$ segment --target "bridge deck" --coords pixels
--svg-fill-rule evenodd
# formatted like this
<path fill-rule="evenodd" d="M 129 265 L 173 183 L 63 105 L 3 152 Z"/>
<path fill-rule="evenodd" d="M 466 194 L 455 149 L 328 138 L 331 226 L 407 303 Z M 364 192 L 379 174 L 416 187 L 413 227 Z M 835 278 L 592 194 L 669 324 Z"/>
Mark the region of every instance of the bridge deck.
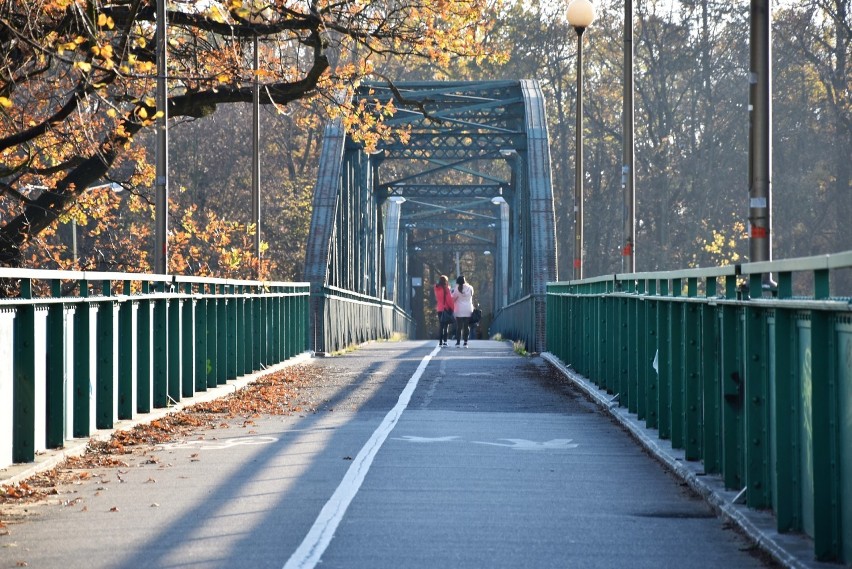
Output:
<path fill-rule="evenodd" d="M 433 567 L 651 567 L 763 567 L 745 540 L 639 446 L 611 419 L 541 359 L 517 357 L 506 342 L 474 341 L 469 349 L 435 349 L 434 342 L 375 343 L 341 357 L 312 360 L 320 379 L 300 393 L 308 413 L 234 419 L 230 428 L 196 432 L 176 444 L 129 456 L 129 467 L 95 472 L 89 481 L 63 488 L 58 501 L 67 503 L 37 506 L 0 536 L 0 569 L 26 562 L 30 567 L 99 568 L 178 567 L 311 567 L 318 558 L 323 568 Z"/>

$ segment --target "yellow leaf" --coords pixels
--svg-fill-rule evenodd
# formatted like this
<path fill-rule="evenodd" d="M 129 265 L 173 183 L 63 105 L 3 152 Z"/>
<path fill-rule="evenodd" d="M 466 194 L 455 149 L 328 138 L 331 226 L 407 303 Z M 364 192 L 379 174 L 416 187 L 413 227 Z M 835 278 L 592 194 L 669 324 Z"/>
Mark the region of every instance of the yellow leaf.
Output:
<path fill-rule="evenodd" d="M 5 97 L 0 97 L 0 106 L 5 107 L 3 108 L 8 108 L 12 106 L 12 104 L 11 100 Z"/>
<path fill-rule="evenodd" d="M 148 114 L 146 110 L 143 108 L 139 108 L 137 113 L 139 117 L 143 119 L 147 118 Z"/>
<path fill-rule="evenodd" d="M 90 63 L 82 61 L 79 61 L 74 63 L 74 67 L 84 72 L 88 72 L 91 71 L 91 67 L 92 67 Z"/>

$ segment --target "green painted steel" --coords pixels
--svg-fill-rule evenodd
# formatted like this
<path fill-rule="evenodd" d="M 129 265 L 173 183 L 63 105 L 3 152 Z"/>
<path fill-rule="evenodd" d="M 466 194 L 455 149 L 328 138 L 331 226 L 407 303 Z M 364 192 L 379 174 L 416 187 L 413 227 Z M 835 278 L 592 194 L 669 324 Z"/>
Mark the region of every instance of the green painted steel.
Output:
<path fill-rule="evenodd" d="M 139 344 L 138 324 L 139 302 L 121 302 L 119 306 L 119 325 L 118 334 L 119 340 L 118 357 L 118 420 L 133 419 L 137 411 L 138 384 L 137 363 Z M 125 281 L 122 292 L 126 297 L 132 294 L 131 282 Z"/>
<path fill-rule="evenodd" d="M 137 400 L 136 413 L 149 413 L 153 408 L 153 383 L 152 379 L 154 374 L 153 351 L 153 305 L 150 299 L 151 287 L 150 282 L 141 282 L 141 298 L 138 302 L 139 309 L 138 320 L 138 337 L 139 341 L 137 353 L 138 357 L 137 374 Z"/>
<path fill-rule="evenodd" d="M 662 438 L 670 438 L 674 447 L 684 449 L 686 460 L 702 461 L 707 474 L 718 474 L 728 488 L 740 491 L 749 507 L 774 511 L 779 532 L 803 532 L 813 538 L 815 558 L 852 563 L 852 446 L 852 299 L 830 296 L 831 274 L 852 269 L 852 251 L 833 255 L 705 269 L 618 275 L 548 284 L 547 341 L 554 355 L 613 396 Z M 813 276 L 813 287 L 805 286 L 795 274 Z M 778 278 L 776 287 L 764 286 L 770 275 Z"/>
<path fill-rule="evenodd" d="M 73 424 L 72 437 L 89 437 L 95 429 L 93 404 L 94 388 L 92 380 L 95 376 L 96 367 L 94 362 L 97 346 L 94 340 L 95 326 L 98 308 L 97 304 L 89 303 L 89 280 L 82 277 L 78 282 L 80 301 L 76 306 L 75 315 L 73 356 L 74 362 Z"/>
<path fill-rule="evenodd" d="M 67 324 L 66 310 L 63 305 L 57 303 L 48 307 L 47 372 L 47 402 L 46 447 L 51 448 L 61 445 L 65 439 L 65 421 L 64 410 L 57 405 L 65 388 L 67 360 L 64 356 L 66 340 Z M 52 297 L 61 297 L 61 282 L 55 281 L 51 284 L 50 293 Z"/>
<path fill-rule="evenodd" d="M 226 373 L 240 343 L 244 354 L 260 356 L 262 361 L 251 357 L 241 375 L 262 369 L 308 350 L 309 283 L 276 283 L 134 274 L 0 269 L 0 278 L 21 282 L 18 297 L 0 299 L 0 331 L 9 336 L 0 347 L 0 353 L 13 353 L 10 380 L 11 422 L 0 421 L 0 469 L 13 462 L 31 462 L 40 450 L 62 447 L 69 438 L 90 436 L 96 428 L 112 428 L 119 419 L 130 419 L 216 386 L 219 373 L 223 374 L 222 384 L 238 375 Z M 239 301 L 254 307 L 254 333 L 241 336 L 237 333 L 236 310 L 228 314 L 229 300 L 234 309 Z M 6 393 L 6 384 L 0 386 L 0 393 Z M 66 283 L 73 285 L 63 294 Z"/>
<path fill-rule="evenodd" d="M 15 349 L 13 395 L 14 404 L 13 411 L 13 461 L 18 462 L 33 462 L 35 455 L 36 445 L 35 436 L 36 424 L 35 413 L 36 368 L 35 337 L 25 332 L 35 329 L 35 305 L 29 304 L 19 308 L 15 321 Z M 32 298 L 33 294 L 32 279 L 26 278 L 21 280 L 21 297 L 27 299 Z"/>

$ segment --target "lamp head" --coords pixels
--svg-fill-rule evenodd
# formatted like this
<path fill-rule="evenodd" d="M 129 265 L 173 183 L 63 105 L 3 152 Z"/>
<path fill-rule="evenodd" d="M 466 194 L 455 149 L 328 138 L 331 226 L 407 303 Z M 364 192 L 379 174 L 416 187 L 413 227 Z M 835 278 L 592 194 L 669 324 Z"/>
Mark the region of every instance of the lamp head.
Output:
<path fill-rule="evenodd" d="M 594 6 L 590 0 L 571 0 L 567 9 L 567 17 L 569 25 L 577 29 L 585 29 L 591 25 L 595 18 L 595 11 Z"/>

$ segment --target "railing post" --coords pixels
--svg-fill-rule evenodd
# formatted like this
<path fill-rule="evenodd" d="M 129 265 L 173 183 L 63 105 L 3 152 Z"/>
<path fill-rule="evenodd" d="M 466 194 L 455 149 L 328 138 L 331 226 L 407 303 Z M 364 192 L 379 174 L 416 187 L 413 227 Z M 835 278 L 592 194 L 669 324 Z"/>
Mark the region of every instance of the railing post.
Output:
<path fill-rule="evenodd" d="M 792 531 L 801 529 L 801 515 L 799 506 L 801 498 L 798 455 L 800 446 L 799 430 L 793 426 L 799 424 L 801 415 L 797 402 L 798 386 L 794 355 L 797 351 L 796 331 L 793 310 L 776 307 L 774 312 L 774 340 L 773 349 L 771 354 L 774 358 L 774 372 L 769 392 L 773 395 L 774 431 L 773 443 L 774 455 L 773 463 L 774 481 L 772 493 L 778 532 Z M 777 274 L 778 282 L 778 300 L 790 299 L 792 295 L 792 272 L 781 272 Z"/>
<path fill-rule="evenodd" d="M 138 339 L 142 334 L 137 335 L 137 326 L 140 303 L 135 301 L 131 297 L 132 292 L 131 281 L 125 280 L 123 284 L 123 293 L 125 297 L 120 304 L 119 315 L 119 383 L 118 419 L 132 419 L 136 416 L 138 401 L 138 392 L 137 359 L 140 346 Z"/>
<path fill-rule="evenodd" d="M 196 392 L 206 391 L 208 386 L 208 331 L 207 327 L 209 306 L 210 302 L 206 297 L 205 284 L 199 283 L 197 286 L 197 303 L 195 307 L 195 375 L 194 379 Z"/>
<path fill-rule="evenodd" d="M 74 416 L 73 437 L 88 437 L 96 429 L 95 420 L 95 388 L 94 379 L 96 375 L 97 365 L 95 348 L 96 344 L 96 327 L 98 308 L 96 304 L 88 302 L 89 294 L 89 281 L 81 278 L 78 282 L 80 297 L 79 307 L 76 311 L 74 336 L 75 340 L 74 395 Z"/>
<path fill-rule="evenodd" d="M 646 357 L 650 358 L 645 361 L 647 379 L 646 386 L 646 427 L 651 428 L 658 428 L 659 422 L 659 407 L 660 353 L 659 348 L 660 344 L 659 321 L 660 302 L 657 300 L 659 280 L 653 279 L 648 282 L 648 299 L 646 301 L 647 347 Z"/>
<path fill-rule="evenodd" d="M 168 309 L 169 303 L 167 295 L 168 291 L 168 284 L 162 280 L 155 285 L 159 294 L 154 300 L 154 325 L 154 353 L 153 388 L 153 408 L 162 408 L 168 406 L 169 366 L 169 342 Z"/>
<path fill-rule="evenodd" d="M 96 404 L 96 427 L 100 429 L 111 429 L 118 417 L 118 307 L 112 294 L 112 281 L 104 280 L 102 284 L 101 294 L 102 300 L 98 303 L 97 334 Z"/>
<path fill-rule="evenodd" d="M 208 293 L 212 296 L 207 302 L 207 362 L 206 367 L 207 371 L 206 378 L 207 388 L 214 388 L 218 385 L 221 369 L 225 365 L 226 359 L 221 349 L 222 343 L 220 338 L 225 332 L 224 328 L 219 328 L 220 318 L 220 313 L 225 301 L 217 296 L 218 291 L 216 284 L 210 283 Z"/>
<path fill-rule="evenodd" d="M 141 292 L 143 299 L 139 301 L 138 326 L 138 333 L 139 341 L 138 345 L 137 390 L 137 400 L 136 411 L 140 413 L 148 413 L 153 409 L 154 397 L 153 393 L 154 381 L 154 356 L 155 352 L 154 339 L 154 305 L 149 297 L 151 293 L 151 286 L 149 281 L 143 280 L 141 284 Z"/>
<path fill-rule="evenodd" d="M 244 338 L 240 335 L 239 324 L 242 320 L 242 312 L 243 300 L 237 295 L 242 293 L 242 288 L 232 284 L 227 286 L 222 285 L 222 294 L 224 295 L 227 289 L 227 302 L 222 302 L 219 308 L 219 320 L 221 327 L 219 337 L 220 360 L 223 364 L 219 366 L 219 384 L 225 383 L 228 378 L 234 378 L 242 375 L 243 365 L 239 349 L 240 343 L 245 349 Z"/>
<path fill-rule="evenodd" d="M 35 314 L 35 304 L 26 304 L 19 307 L 15 323 L 15 346 L 13 395 L 14 407 L 13 414 L 13 462 L 33 462 L 36 448 L 36 381 Z M 32 279 L 25 278 L 20 281 L 21 298 L 33 299 Z"/>
<path fill-rule="evenodd" d="M 811 420 L 813 443 L 814 537 L 815 554 L 818 560 L 834 560 L 840 557 L 840 501 L 839 482 L 841 478 L 839 463 L 838 409 L 836 376 L 833 372 L 836 367 L 831 360 L 835 353 L 835 337 L 831 330 L 832 322 L 829 312 L 814 309 L 811 313 L 811 332 L 810 381 L 812 393 L 812 411 Z M 814 274 L 814 300 L 829 298 L 829 270 L 816 270 Z"/>
<path fill-rule="evenodd" d="M 248 335 L 252 329 L 250 325 L 246 331 L 246 315 L 247 311 L 246 306 L 246 300 L 243 291 L 243 284 L 237 287 L 236 305 L 237 303 L 237 327 L 236 331 L 237 335 L 237 372 L 233 377 L 238 377 L 246 373 L 246 345 L 249 345 L 249 355 L 251 352 L 251 343 Z"/>
<path fill-rule="evenodd" d="M 673 302 L 669 300 L 661 301 L 658 310 L 658 324 L 657 328 L 658 336 L 658 388 L 657 399 L 658 407 L 658 431 L 660 439 L 670 439 L 672 435 L 671 426 L 671 361 L 672 333 L 670 322 Z M 661 297 L 669 297 L 669 283 L 667 279 L 660 279 L 659 284 Z"/>
<path fill-rule="evenodd" d="M 684 398 L 683 402 L 684 410 L 683 438 L 686 460 L 700 460 L 702 456 L 702 431 L 704 408 L 702 398 L 701 363 L 701 340 L 700 313 L 702 305 L 694 301 L 683 303 L 683 328 L 682 332 L 683 344 L 683 374 Z M 687 297 L 693 300 L 697 298 L 697 278 L 688 278 L 687 283 Z"/>
<path fill-rule="evenodd" d="M 4 466 L 14 462 L 13 456 L 14 410 L 15 405 L 14 390 L 15 376 L 14 372 L 15 350 L 15 320 L 18 314 L 14 309 L 0 308 L 0 361 L 13 363 L 0 366 L 0 466 Z"/>
<path fill-rule="evenodd" d="M 708 301 L 701 306 L 701 381 L 703 388 L 703 452 L 705 472 L 716 474 L 722 471 L 721 459 L 722 439 L 721 419 L 722 413 L 721 406 L 722 388 L 720 380 L 721 369 L 718 364 L 720 353 L 717 339 L 718 321 L 715 308 L 711 303 L 717 295 L 717 282 L 716 277 L 708 277 L 705 286 L 705 296 Z"/>
<path fill-rule="evenodd" d="M 176 284 L 170 287 L 168 317 L 168 397 L 172 404 L 180 402 L 182 397 L 182 385 L 183 345 L 182 332 L 183 328 L 182 317 L 182 310 L 183 300 L 179 296 L 179 290 Z"/>
<path fill-rule="evenodd" d="M 46 447 L 51 448 L 58 448 L 63 446 L 65 438 L 65 387 L 66 371 L 68 363 L 66 349 L 66 317 L 64 303 L 54 303 L 48 307 L 47 385 L 47 404 Z M 51 279 L 50 285 L 52 298 L 62 298 L 62 284 L 60 279 Z M 11 357 L 7 360 L 0 357 L 0 361 L 11 361 Z M 0 459 L 0 465 L 5 464 Z"/>
<path fill-rule="evenodd" d="M 254 287 L 254 295 L 252 299 L 253 304 L 254 346 L 252 361 L 252 371 L 261 369 L 261 365 L 266 363 L 266 349 L 265 345 L 266 339 L 266 317 L 267 313 L 265 305 L 266 301 L 266 296 L 257 296 L 264 293 L 262 285 L 258 285 Z"/>
<path fill-rule="evenodd" d="M 685 336 L 684 323 L 684 312 L 688 303 L 679 301 L 670 303 L 669 319 L 670 329 L 670 336 L 669 370 L 668 379 L 670 388 L 669 393 L 670 424 L 672 447 L 680 449 L 685 448 L 684 434 L 685 412 L 684 343 Z M 682 297 L 683 280 L 675 277 L 672 281 L 672 297 L 678 299 Z"/>
<path fill-rule="evenodd" d="M 638 381 L 638 363 L 637 359 L 638 349 L 638 332 L 636 328 L 638 299 L 636 295 L 635 281 L 632 277 L 626 281 L 625 292 L 632 295 L 623 299 L 622 320 L 621 375 L 624 395 L 621 399 L 630 412 L 636 413 L 638 405 L 637 397 Z"/>
<path fill-rule="evenodd" d="M 648 280 L 642 279 L 637 282 L 637 298 L 634 305 L 636 310 L 634 340 L 636 348 L 635 364 L 636 382 L 636 388 L 634 398 L 636 402 L 637 420 L 647 420 L 647 395 L 648 377 L 653 359 L 651 347 L 653 339 L 649 334 L 647 314 L 649 302 L 646 300 Z"/>
<path fill-rule="evenodd" d="M 277 363 L 283 361 L 280 347 L 281 323 L 281 309 L 283 298 L 280 294 L 282 287 L 277 286 L 269 291 L 274 295 L 270 300 L 270 336 L 269 334 L 270 363 Z"/>
<path fill-rule="evenodd" d="M 191 397 L 195 395 L 196 375 L 195 369 L 196 361 L 196 319 L 197 301 L 193 296 L 193 283 L 185 283 L 184 290 L 186 297 L 182 301 L 181 340 L 182 363 L 181 376 L 181 396 L 186 397 Z"/>
<path fill-rule="evenodd" d="M 726 488 L 742 489 L 744 484 L 742 469 L 742 412 L 744 389 L 744 381 L 740 366 L 738 332 L 740 315 L 737 306 L 725 303 L 720 310 L 720 324 L 721 380 L 723 388 L 723 475 Z M 728 300 L 736 299 L 737 294 L 736 274 L 725 278 L 725 295 Z"/>
<path fill-rule="evenodd" d="M 765 309 L 754 306 L 748 306 L 745 311 L 746 364 L 745 411 L 746 437 L 746 496 L 748 507 L 759 508 L 768 508 L 771 504 L 769 467 L 770 457 L 768 371 L 768 349 L 766 333 Z M 761 297 L 763 274 L 753 274 L 749 280 L 751 299 Z"/>

